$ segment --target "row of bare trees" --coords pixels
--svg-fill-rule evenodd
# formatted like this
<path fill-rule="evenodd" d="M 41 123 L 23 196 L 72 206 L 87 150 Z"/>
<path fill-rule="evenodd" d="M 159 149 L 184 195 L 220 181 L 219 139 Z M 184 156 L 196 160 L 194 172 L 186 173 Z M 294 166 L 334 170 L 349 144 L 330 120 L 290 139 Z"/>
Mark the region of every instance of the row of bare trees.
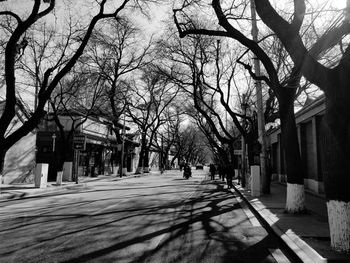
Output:
<path fill-rule="evenodd" d="M 0 81 L 3 89 L 6 103 L 0 118 L 0 174 L 3 170 L 5 155 L 9 148 L 31 131 L 35 129 L 46 114 L 46 105 L 50 102 L 55 110 L 60 105 L 67 105 L 69 99 L 63 99 L 78 90 L 73 88 L 78 84 L 76 73 L 81 68 L 85 73 L 89 73 L 89 86 L 97 88 L 105 80 L 95 74 L 91 64 L 84 64 L 85 59 L 83 55 L 86 51 L 92 36 L 96 34 L 96 27 L 102 25 L 101 21 L 110 20 L 122 20 L 123 14 L 139 8 L 143 8 L 147 1 L 123 1 L 117 6 L 110 5 L 112 1 L 91 1 L 89 8 L 83 6 L 87 3 L 77 3 L 79 10 L 74 13 L 82 15 L 83 10 L 87 11 L 84 19 L 78 18 L 72 20 L 70 16 L 63 18 L 55 19 L 55 11 L 67 7 L 62 3 L 58 3 L 54 0 L 41 1 L 35 0 L 19 6 L 8 1 L 2 1 L 0 14 L 1 22 L 1 61 L 4 79 Z M 28 119 L 22 126 L 8 135 L 6 132 L 15 116 L 17 98 L 24 88 L 29 89 L 34 88 L 35 101 Z M 86 96 L 90 101 L 89 106 L 91 110 L 99 93 L 96 89 L 92 90 L 87 88 L 82 94 L 77 96 L 75 102 L 82 99 L 82 95 L 94 93 L 94 97 Z M 68 15 L 73 14 L 73 10 L 68 9 Z M 68 105 L 75 105 L 72 101 Z M 109 90 L 114 90 L 112 85 Z"/>
<path fill-rule="evenodd" d="M 160 152 L 163 168 L 170 149 L 176 149 L 176 158 L 190 162 L 205 162 L 208 147 L 220 163 L 234 162 L 234 143 L 241 135 L 248 144 L 249 153 L 253 153 L 258 143 L 256 103 L 251 95 L 255 82 L 262 82 L 265 123 L 273 122 L 276 118 L 280 119 L 283 149 L 286 163 L 288 184 L 286 210 L 292 213 L 299 213 L 305 210 L 304 178 L 294 113 L 295 101 L 309 93 L 310 87 L 316 86 L 324 92 L 326 99 L 323 140 L 324 178 L 333 248 L 349 252 L 350 206 L 348 163 L 350 145 L 348 100 L 350 100 L 347 71 L 349 50 L 347 41 L 350 28 L 348 11 L 340 12 L 325 5 L 318 7 L 307 5 L 304 0 L 295 0 L 283 10 L 279 5 L 273 6 L 269 0 L 213 1 L 180 1 L 173 15 L 173 27 L 159 40 L 140 41 L 139 37 L 141 33 L 128 17 L 137 10 L 146 11 L 147 0 L 124 0 L 116 7 L 111 0 L 92 1 L 86 16 L 78 12 L 79 18 L 73 18 L 70 11 L 74 6 L 83 12 L 82 3 L 70 3 L 67 20 L 59 20 L 55 11 L 58 4 L 55 0 L 35 0 L 26 4 L 27 12 L 17 9 L 7 1 L 1 1 L 1 69 L 4 73 L 0 83 L 4 87 L 6 103 L 0 118 L 0 174 L 3 169 L 5 155 L 9 148 L 35 128 L 46 115 L 46 107 L 49 102 L 55 120 L 62 134 L 61 139 L 68 141 L 74 130 L 92 114 L 105 114 L 117 127 L 122 117 L 136 125 L 141 138 L 141 149 L 138 172 L 149 163 L 149 151 L 155 149 Z M 20 128 L 11 133 L 6 133 L 15 114 L 18 97 L 23 94 L 23 89 L 31 89 L 35 97 L 29 118 Z M 85 118 L 77 120 L 71 114 L 72 122 L 71 133 L 65 134 L 57 115 L 73 110 L 85 113 Z M 261 20 L 258 24 L 261 31 L 257 42 L 249 37 L 250 21 L 255 8 Z M 263 67 L 262 75 L 258 75 L 251 66 L 253 60 L 259 60 Z M 197 127 L 183 127 L 185 113 Z M 268 180 L 264 180 L 263 191 L 269 193 Z M 62 146 L 62 159 L 59 164 L 62 169 L 65 150 Z M 120 130 L 115 127 L 114 132 L 119 139 Z M 250 154 L 250 163 L 254 163 L 254 155 Z"/>
<path fill-rule="evenodd" d="M 295 101 L 298 95 L 307 93 L 311 82 L 324 92 L 326 99 L 326 110 L 322 138 L 322 158 L 324 165 L 324 179 L 331 234 L 331 242 L 334 249 L 349 252 L 350 224 L 349 216 L 350 210 L 350 195 L 347 189 L 349 182 L 348 170 L 349 146 L 349 119 L 347 105 L 350 98 L 348 90 L 347 70 L 349 49 L 347 39 L 350 27 L 348 9 L 340 10 L 325 4 L 316 8 L 302 0 L 293 1 L 290 5 L 285 5 L 283 10 L 279 4 L 273 5 L 269 0 L 259 1 L 226 1 L 212 0 L 209 5 L 203 1 L 184 1 L 174 12 L 174 21 L 180 37 L 193 39 L 199 36 L 207 36 L 213 39 L 229 39 L 233 40 L 246 50 L 242 55 L 237 57 L 236 61 L 246 69 L 254 81 L 262 81 L 265 87 L 267 96 L 265 110 L 265 116 L 267 120 L 269 105 L 278 105 L 277 113 L 281 123 L 282 142 L 286 164 L 287 180 L 288 184 L 286 210 L 293 213 L 301 212 L 305 209 L 304 186 L 304 171 L 300 169 L 302 161 L 298 141 L 294 112 Z M 258 23 L 261 29 L 258 42 L 253 41 L 248 30 L 250 21 L 254 14 L 249 14 L 248 9 L 255 13 L 255 8 L 263 23 Z M 264 67 L 262 75 L 257 75 L 251 65 L 253 59 L 258 59 Z M 206 84 L 199 76 L 196 81 L 200 85 Z M 196 72 L 202 72 L 204 68 L 198 68 Z M 236 49 L 238 45 L 231 45 Z M 264 193 L 268 189 L 263 187 Z"/>
<path fill-rule="evenodd" d="M 141 32 L 127 16 L 136 10 L 146 12 L 147 1 L 124 1 L 118 6 L 111 9 L 112 0 L 96 2 L 88 8 L 77 5 L 78 10 L 85 12 L 86 17 L 80 21 L 83 15 L 78 12 L 79 18 L 74 16 L 73 3 L 57 3 L 53 1 L 37 1 L 25 5 L 30 15 L 11 3 L 3 3 L 0 13 L 2 34 L 1 45 L 2 68 L 5 78 L 1 79 L 6 105 L 2 113 L 0 129 L 1 168 L 0 173 L 2 173 L 5 155 L 10 147 L 28 133 L 36 128 L 43 118 L 56 123 L 59 141 L 57 149 L 60 157 L 57 163 L 57 170 L 61 171 L 66 160 L 66 153 L 75 131 L 92 115 L 107 117 L 113 124 L 112 129 L 120 142 L 120 129 L 121 119 L 126 115 L 127 122 L 133 122 L 141 136 L 141 154 L 139 162 L 139 170 L 148 165 L 148 154 L 151 148 L 156 149 L 163 156 L 162 161 L 166 160 L 171 147 L 179 146 L 179 139 L 187 136 L 179 135 L 185 110 L 178 106 L 182 103 L 178 100 L 180 89 L 172 84 L 156 67 L 154 59 L 156 53 L 153 38 L 145 42 L 140 38 Z M 10 133 L 5 133 L 14 117 L 18 100 L 28 101 L 28 93 L 35 98 L 28 107 L 29 117 L 18 130 Z M 68 14 L 65 19 L 57 18 L 53 23 L 52 17 L 59 8 L 63 8 Z M 70 128 L 68 133 L 58 116 L 64 115 L 70 119 Z M 178 156 L 187 156 L 184 152 Z M 86 22 L 85 26 L 81 21 Z"/>

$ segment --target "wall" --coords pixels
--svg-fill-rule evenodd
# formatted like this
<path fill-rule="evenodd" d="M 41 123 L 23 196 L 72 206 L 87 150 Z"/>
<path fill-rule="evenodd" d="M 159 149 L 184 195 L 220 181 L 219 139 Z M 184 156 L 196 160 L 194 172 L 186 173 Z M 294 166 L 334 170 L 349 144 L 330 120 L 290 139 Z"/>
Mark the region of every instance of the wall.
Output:
<path fill-rule="evenodd" d="M 317 193 L 324 194 L 324 189 L 322 173 L 322 165 L 320 159 L 320 135 L 321 123 L 325 108 L 324 100 L 321 98 L 308 105 L 296 114 L 296 118 L 299 143 L 303 165 L 304 173 L 305 173 L 304 180 L 305 187 Z M 281 130 L 278 128 L 269 132 L 267 135 L 269 139 L 271 152 L 271 162 L 273 178 L 282 182 L 286 182 L 285 166 L 280 136 Z"/>
<path fill-rule="evenodd" d="M 32 132 L 30 133 L 17 142 L 14 146 L 10 148 L 5 157 L 5 162 L 2 183 L 6 184 L 19 183 L 34 183 L 34 174 L 36 146 L 36 134 Z"/>

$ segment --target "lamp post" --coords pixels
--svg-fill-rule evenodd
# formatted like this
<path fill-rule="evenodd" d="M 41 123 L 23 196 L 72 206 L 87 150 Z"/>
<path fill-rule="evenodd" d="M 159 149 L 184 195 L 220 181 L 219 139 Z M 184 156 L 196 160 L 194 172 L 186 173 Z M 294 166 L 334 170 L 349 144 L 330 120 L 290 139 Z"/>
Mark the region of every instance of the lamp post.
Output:
<path fill-rule="evenodd" d="M 242 187 L 245 187 L 246 185 L 246 169 L 247 171 L 246 162 L 246 144 L 245 139 L 243 133 L 242 136 L 242 147 L 241 145 L 242 151 L 242 177 L 241 179 Z M 247 102 L 247 95 L 245 94 L 243 94 L 242 99 L 242 104 L 241 106 L 243 110 L 244 116 L 243 125 L 243 129 L 245 133 L 246 127 L 246 119 L 247 109 L 249 106 Z"/>
<path fill-rule="evenodd" d="M 261 146 L 260 157 L 260 177 L 262 183 L 260 187 L 263 193 L 268 193 L 269 186 L 267 185 L 266 168 L 266 138 L 265 127 L 264 110 L 263 105 L 262 88 L 261 81 L 257 80 L 255 83 L 256 92 L 257 106 L 258 133 L 259 137 L 259 142 Z M 251 6 L 252 37 L 254 42 L 258 42 L 258 31 L 255 6 L 255 1 L 250 0 Z M 260 64 L 259 60 L 255 57 L 254 62 L 255 75 L 259 76 L 261 75 L 260 70 Z"/>
<path fill-rule="evenodd" d="M 146 135 L 146 132 L 145 131 L 141 131 L 141 148 L 143 152 L 142 153 L 141 159 L 142 158 L 141 162 L 142 168 L 140 169 L 142 169 L 141 173 L 143 174 L 144 172 L 144 168 L 145 152 L 144 147 L 146 147 L 142 144 L 144 144 L 144 139 Z"/>
<path fill-rule="evenodd" d="M 164 159 L 163 161 L 164 156 L 163 151 L 163 136 L 162 134 L 161 141 L 161 153 L 160 158 L 161 156 L 160 160 L 161 158 L 160 166 L 161 174 L 163 174 L 164 168 L 164 163 L 163 165 Z"/>
<path fill-rule="evenodd" d="M 56 137 L 57 137 L 55 133 L 55 131 L 52 136 L 52 141 L 53 139 L 52 144 L 52 152 L 55 152 L 55 145 Z"/>
<path fill-rule="evenodd" d="M 123 133 L 122 140 L 122 144 L 121 161 L 120 172 L 120 176 L 121 178 L 123 174 L 124 158 L 124 152 L 125 136 L 125 114 L 124 112 L 123 126 L 123 130 L 122 135 Z"/>

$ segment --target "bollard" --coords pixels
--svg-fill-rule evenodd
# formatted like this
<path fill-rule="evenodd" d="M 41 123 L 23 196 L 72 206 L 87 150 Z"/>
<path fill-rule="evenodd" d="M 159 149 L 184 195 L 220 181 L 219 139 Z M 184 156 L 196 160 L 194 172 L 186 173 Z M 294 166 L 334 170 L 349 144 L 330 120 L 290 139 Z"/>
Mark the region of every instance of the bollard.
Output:
<path fill-rule="evenodd" d="M 35 169 L 35 175 L 34 179 L 35 187 L 39 188 L 43 188 L 47 187 L 47 183 L 48 169 L 49 164 L 45 163 L 37 163 Z"/>
<path fill-rule="evenodd" d="M 254 165 L 252 166 L 251 167 L 251 195 L 255 197 L 259 197 L 261 195 L 260 174 L 260 166 Z"/>

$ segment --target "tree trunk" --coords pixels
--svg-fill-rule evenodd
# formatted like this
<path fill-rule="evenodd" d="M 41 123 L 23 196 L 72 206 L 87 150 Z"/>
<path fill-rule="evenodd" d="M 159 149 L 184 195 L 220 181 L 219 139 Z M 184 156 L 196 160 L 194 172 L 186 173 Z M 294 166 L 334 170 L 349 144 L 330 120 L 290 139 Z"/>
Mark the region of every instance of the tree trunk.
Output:
<path fill-rule="evenodd" d="M 149 149 L 147 149 L 149 148 L 145 149 L 144 158 L 144 172 L 148 173 L 149 171 Z"/>
<path fill-rule="evenodd" d="M 335 250 L 350 253 L 350 193 L 349 189 L 350 183 L 350 178 L 349 174 L 350 168 L 350 121 L 349 110 L 344 104 L 343 100 L 331 95 L 326 97 L 326 111 L 323 122 L 322 133 L 322 152 L 323 176 L 327 201 L 328 218 L 329 222 L 331 241 L 331 247 Z"/>
<path fill-rule="evenodd" d="M 135 173 L 136 174 L 138 174 L 143 173 L 144 167 L 143 168 L 144 164 L 144 147 L 141 146 L 141 147 L 138 163 L 138 167 Z"/>
<path fill-rule="evenodd" d="M 2 184 L 4 168 L 5 160 L 6 153 L 7 151 L 3 149 L 1 149 L 0 152 L 0 184 Z"/>
<path fill-rule="evenodd" d="M 295 89 L 287 89 L 286 87 L 279 99 L 279 108 L 281 124 L 281 131 L 283 151 L 286 163 L 287 177 L 287 187 L 286 212 L 291 213 L 299 213 L 304 212 L 305 208 L 304 176 L 304 172 L 302 168 L 302 164 L 299 147 L 295 117 L 294 110 L 294 103 Z"/>
<path fill-rule="evenodd" d="M 316 61 L 306 49 L 299 34 L 299 30 L 295 30 L 296 23 L 289 24 L 278 15 L 270 4 L 268 0 L 255 1 L 257 10 L 264 23 L 273 30 L 280 39 L 297 67 L 300 67 L 304 76 L 312 83 L 319 86 L 325 93 L 326 101 L 326 109 L 324 122 L 321 139 L 323 148 L 321 152 L 324 184 L 327 201 L 331 241 L 331 245 L 333 249 L 350 253 L 350 190 L 349 192 L 350 178 L 349 174 L 350 168 L 350 91 L 349 87 L 350 83 L 350 77 L 349 73 L 350 65 L 350 49 L 347 47 L 340 60 L 338 65 L 332 69 L 328 68 Z M 303 1 L 299 1 L 300 12 L 304 13 L 304 8 Z M 303 15 L 299 17 L 303 20 Z"/>

